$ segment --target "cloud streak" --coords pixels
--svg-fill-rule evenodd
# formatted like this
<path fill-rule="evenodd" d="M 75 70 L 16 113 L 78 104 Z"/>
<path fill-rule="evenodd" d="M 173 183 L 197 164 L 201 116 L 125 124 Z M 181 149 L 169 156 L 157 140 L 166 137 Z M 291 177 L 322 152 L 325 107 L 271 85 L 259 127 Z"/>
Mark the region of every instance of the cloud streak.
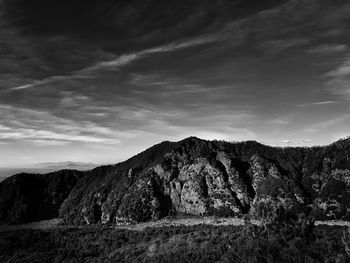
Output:
<path fill-rule="evenodd" d="M 324 44 L 326 45 L 321 45 L 307 50 L 307 53 L 312 54 L 328 55 L 336 53 L 346 52 L 348 50 L 348 46 L 345 44 Z"/>
<path fill-rule="evenodd" d="M 347 55 L 347 56 L 342 64 L 340 65 L 335 69 L 330 72 L 328 72 L 325 76 L 327 79 L 326 86 L 328 90 L 328 91 L 341 98 L 341 99 L 350 100 L 350 55 Z"/>
<path fill-rule="evenodd" d="M 118 139 L 112 136 L 115 132 L 103 127 L 99 127 L 92 123 L 86 122 L 77 123 L 70 120 L 60 118 L 53 116 L 46 112 L 37 111 L 28 109 L 21 109 L 0 105 L 0 112 L 4 117 L 0 123 L 0 141 L 24 140 L 36 143 L 40 141 L 43 145 L 46 141 L 47 144 L 57 143 L 55 144 L 72 142 L 87 143 L 93 143 L 112 144 L 119 143 Z"/>
<path fill-rule="evenodd" d="M 92 74 L 96 71 L 112 69 L 117 70 L 121 67 L 129 64 L 144 57 L 152 54 L 161 53 L 171 52 L 192 47 L 196 46 L 201 45 L 212 43 L 221 40 L 214 37 L 206 36 L 207 37 L 202 36 L 191 40 L 173 43 L 166 45 L 145 50 L 133 53 L 121 55 L 116 58 L 112 60 L 99 62 L 92 66 L 76 71 L 75 71 L 68 75 L 50 77 L 43 80 L 35 81 L 31 83 L 11 88 L 11 90 L 21 90 L 49 84 L 55 81 L 62 81 L 67 80 L 73 78 L 81 79 L 82 78 L 93 78 L 89 75 Z"/>

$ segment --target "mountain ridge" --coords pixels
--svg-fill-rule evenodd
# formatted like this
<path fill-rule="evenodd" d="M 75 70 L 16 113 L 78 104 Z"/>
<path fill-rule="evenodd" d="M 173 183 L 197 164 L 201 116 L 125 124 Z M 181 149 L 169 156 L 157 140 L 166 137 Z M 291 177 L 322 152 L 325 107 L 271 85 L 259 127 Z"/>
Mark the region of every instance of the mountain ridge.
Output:
<path fill-rule="evenodd" d="M 97 167 L 89 171 L 81 172 L 64 170 L 66 181 L 51 178 L 59 177 L 62 172 L 48 174 L 52 181 L 58 181 L 64 193 L 49 210 L 58 210 L 54 214 L 58 214 L 69 224 L 114 223 L 122 221 L 140 222 L 175 214 L 237 216 L 248 214 L 259 216 L 267 206 L 282 205 L 298 212 L 312 213 L 317 219 L 350 219 L 350 163 L 349 159 L 350 147 L 350 139 L 346 138 L 325 146 L 305 147 L 272 147 L 254 141 L 238 142 L 213 141 L 203 140 L 193 136 L 177 142 L 165 141 L 155 145 L 121 163 Z M 29 211 L 31 206 L 20 190 L 5 197 L 6 188 L 18 188 L 18 183 L 11 177 L 0 183 L 0 221 L 16 223 L 35 219 L 33 216 L 27 218 L 25 213 L 18 215 L 18 207 L 26 206 Z M 46 189 L 50 183 L 46 182 L 42 187 L 47 204 L 52 202 L 54 194 Z M 48 219 L 47 213 L 43 213 L 38 219 Z M 29 176 L 23 174 L 14 176 L 19 178 Z M 51 188 L 57 188 L 57 184 L 51 182 Z"/>

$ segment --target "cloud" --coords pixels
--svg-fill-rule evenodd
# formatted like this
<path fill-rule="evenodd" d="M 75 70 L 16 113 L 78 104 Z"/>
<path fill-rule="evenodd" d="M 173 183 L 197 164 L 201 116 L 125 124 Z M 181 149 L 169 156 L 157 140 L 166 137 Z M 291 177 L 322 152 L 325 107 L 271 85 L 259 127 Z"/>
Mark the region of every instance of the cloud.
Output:
<path fill-rule="evenodd" d="M 0 1 L 0 30 L 1 34 L 0 43 L 0 91 L 6 89 L 13 87 L 19 90 L 33 87 L 40 84 L 42 80 L 57 75 L 64 75 L 100 61 L 107 60 L 115 56 L 114 54 L 105 50 L 102 45 L 94 41 L 87 41 L 83 38 L 74 36 L 72 34 L 52 33 L 37 34 L 35 28 L 31 28 L 28 22 L 22 26 L 20 17 L 16 21 L 16 16 L 22 12 L 16 9 L 15 14 L 6 14 L 7 6 L 15 2 L 20 2 L 15 0 L 10 3 L 9 1 Z M 22 4 L 21 8 L 28 7 L 35 3 L 26 6 Z M 11 21 L 12 17 L 16 22 Z"/>
<path fill-rule="evenodd" d="M 328 106 L 332 104 L 337 104 L 341 102 L 342 101 L 329 100 L 327 101 L 323 101 L 313 102 L 304 104 L 296 105 L 299 107 L 305 107 L 316 106 L 320 106 L 325 105 L 323 106 Z"/>
<path fill-rule="evenodd" d="M 41 82 L 37 81 L 31 84 L 27 84 L 11 88 L 13 89 L 11 90 L 20 90 L 29 88 L 33 87 L 37 84 L 41 84 L 39 83 Z"/>
<path fill-rule="evenodd" d="M 338 101 L 320 101 L 322 102 L 318 102 L 310 103 L 313 105 L 327 105 L 331 104 L 338 103 Z"/>
<path fill-rule="evenodd" d="M 47 85 L 55 81 L 60 81 L 72 79 L 93 78 L 90 74 L 93 74 L 95 71 L 112 69 L 117 70 L 121 67 L 129 64 L 148 55 L 159 53 L 171 52 L 195 46 L 202 45 L 214 42 L 220 40 L 213 37 L 207 36 L 202 36 L 194 39 L 176 42 L 166 45 L 148 49 L 133 53 L 121 55 L 112 60 L 104 61 L 99 62 L 92 66 L 87 67 L 73 72 L 68 75 L 53 76 L 48 78 L 23 85 L 10 88 L 13 90 L 20 90 L 24 89 L 33 88 L 37 86 Z"/>
<path fill-rule="evenodd" d="M 327 77 L 326 87 L 328 91 L 335 95 L 340 97 L 341 98 L 346 100 L 350 100 L 350 55 L 349 55 L 345 58 L 344 62 L 335 69 L 332 71 L 325 74 L 326 79 Z"/>
<path fill-rule="evenodd" d="M 171 98 L 173 101 L 178 96 L 201 96 L 203 102 L 209 97 L 213 99 L 216 96 L 227 96 L 227 93 L 234 89 L 234 85 L 226 85 L 222 84 L 212 85 L 205 84 L 205 79 L 201 78 L 201 79 L 189 76 L 184 77 L 162 73 L 158 73 L 142 74 L 138 73 L 136 74 L 131 74 L 130 79 L 128 83 L 134 87 L 133 92 L 140 93 L 145 92 L 149 92 L 149 90 L 156 90 L 156 94 L 152 95 L 161 98 Z M 235 97 L 243 97 L 248 95 L 246 94 L 239 94 L 237 90 Z"/>
<path fill-rule="evenodd" d="M 70 144 L 74 141 L 61 140 L 59 140 L 47 139 L 48 138 L 42 139 L 38 139 L 30 138 L 28 142 L 29 142 L 34 145 L 41 146 L 65 146 Z M 27 141 L 27 139 L 24 140 Z"/>
<path fill-rule="evenodd" d="M 331 54 L 344 52 L 348 50 L 348 46 L 345 44 L 324 44 L 326 45 L 322 45 L 308 49 L 306 52 L 310 54 L 331 55 L 329 54 Z"/>
<path fill-rule="evenodd" d="M 255 117 L 248 111 L 230 109 L 223 105 L 214 109 L 204 102 L 194 105 L 185 106 L 181 109 L 177 106 L 173 108 L 164 105 L 140 104 L 134 106 L 129 104 L 110 106 L 100 104 L 94 99 L 85 95 L 80 95 L 70 92 L 60 91 L 62 99 L 58 100 L 61 106 L 50 108 L 49 104 L 40 110 L 27 108 L 0 105 L 0 114 L 5 117 L 0 122 L 0 141 L 7 142 L 22 141 L 37 145 L 54 146 L 72 144 L 70 143 L 105 145 L 111 146 L 135 138 L 159 136 L 160 138 L 167 134 L 167 139 L 185 137 L 192 135 L 196 135 L 206 138 L 214 138 L 213 134 L 220 135 L 218 138 L 234 140 L 247 139 L 256 136 L 247 125 L 248 121 L 253 123 Z M 123 93 L 119 98 L 123 101 Z M 35 103 L 30 108 L 35 108 Z"/>
<path fill-rule="evenodd" d="M 68 142 L 91 143 L 95 143 L 112 144 L 119 143 L 119 140 L 104 138 L 93 136 L 82 135 L 71 133 L 67 133 L 63 134 L 52 131 L 26 128 L 12 128 L 7 132 L 0 132 L 0 140 L 23 140 L 32 142 L 37 143 L 50 145 L 55 144 L 67 144 Z"/>
<path fill-rule="evenodd" d="M 313 133 L 318 132 L 329 129 L 330 131 L 332 127 L 337 127 L 339 123 L 343 125 L 347 125 L 347 123 L 349 123 L 350 118 L 350 114 L 343 114 L 339 116 L 332 119 L 326 120 L 324 120 L 308 127 L 305 130 L 304 128 L 304 132 L 309 133 Z"/>
<path fill-rule="evenodd" d="M 48 113 L 34 110 L 14 108 L 9 106 L 0 105 L 0 112 L 3 117 L 0 123 L 0 141 L 23 140 L 43 144 L 65 144 L 70 142 L 89 143 L 93 143 L 112 144 L 119 143 L 120 140 L 112 136 L 115 133 L 107 128 L 96 126 L 95 124 L 85 121 L 79 122 L 75 122 L 71 120 L 56 117 Z"/>
<path fill-rule="evenodd" d="M 296 48 L 304 46 L 310 42 L 310 39 L 306 38 L 285 38 L 283 39 L 276 39 L 267 41 L 261 44 L 261 47 L 269 54 L 277 54 L 292 48 Z"/>
<path fill-rule="evenodd" d="M 350 55 L 347 57 L 346 57 L 344 62 L 338 67 L 334 70 L 326 74 L 326 77 L 337 78 L 346 77 L 350 75 Z"/>

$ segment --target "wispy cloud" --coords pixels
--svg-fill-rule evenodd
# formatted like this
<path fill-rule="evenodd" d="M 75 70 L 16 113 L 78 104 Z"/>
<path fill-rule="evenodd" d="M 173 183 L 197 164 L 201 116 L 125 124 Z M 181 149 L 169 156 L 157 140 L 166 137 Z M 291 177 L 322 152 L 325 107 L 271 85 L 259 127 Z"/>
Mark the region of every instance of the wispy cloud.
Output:
<path fill-rule="evenodd" d="M 343 99 L 350 100 L 350 55 L 349 55 L 345 58 L 344 62 L 335 69 L 324 76 L 328 79 L 326 84 L 328 91 L 342 98 Z"/>
<path fill-rule="evenodd" d="M 83 135 L 68 133 L 63 134 L 52 131 L 45 130 L 41 130 L 25 128 L 12 128 L 7 132 L 0 132 L 0 140 L 24 140 L 31 141 L 35 143 L 39 142 L 42 143 L 46 142 L 48 144 L 52 144 L 52 141 L 59 145 L 59 142 L 63 142 L 64 144 L 69 142 L 92 143 L 106 143 L 110 144 L 113 143 L 117 143 L 120 141 L 113 139 L 103 138 L 95 136 L 91 136 Z"/>
<path fill-rule="evenodd" d="M 320 101 L 322 102 L 318 102 L 310 103 L 313 105 L 326 105 L 331 104 L 338 103 L 338 101 Z"/>
<path fill-rule="evenodd" d="M 277 54 L 281 52 L 285 51 L 289 49 L 302 47 L 310 42 L 310 39 L 306 38 L 291 38 L 287 39 L 283 38 L 285 39 L 278 39 L 270 40 L 265 42 L 260 45 L 265 51 L 268 54 Z"/>
<path fill-rule="evenodd" d="M 312 102 L 304 104 L 300 104 L 296 106 L 301 107 L 319 106 L 323 106 L 321 105 L 327 106 L 332 104 L 336 104 L 340 103 L 340 101 L 330 100 L 328 101 L 324 101 Z"/>
<path fill-rule="evenodd" d="M 171 52 L 195 46 L 202 45 L 214 42 L 220 40 L 212 36 L 204 36 L 193 39 L 177 42 L 162 46 L 148 49 L 133 53 L 126 54 L 119 56 L 112 60 L 104 61 L 99 62 L 91 66 L 73 72 L 68 75 L 53 76 L 42 80 L 35 81 L 31 83 L 10 88 L 13 90 L 21 90 L 49 84 L 55 81 L 60 81 L 75 78 L 79 79 L 82 78 L 94 78 L 90 74 L 96 71 L 110 69 L 117 70 L 121 67 L 129 64 L 148 55 L 156 53 L 160 53 Z"/>
<path fill-rule="evenodd" d="M 71 120 L 56 117 L 46 112 L 42 112 L 34 110 L 14 108 L 10 106 L 6 106 L 0 105 L 0 113 L 4 116 L 0 122 L 0 141 L 17 140 L 23 140 L 35 143 L 45 144 L 65 144 L 70 142 L 89 143 L 97 143 L 110 144 L 119 143 L 119 139 L 112 136 L 114 132 L 108 129 L 108 128 L 96 126 L 95 124 L 88 122 L 80 122 L 78 123 Z"/>
<path fill-rule="evenodd" d="M 188 95 L 197 96 L 195 95 L 201 96 L 205 100 L 206 96 L 205 93 L 210 94 L 211 99 L 216 96 L 225 96 L 224 94 L 234 89 L 234 85 L 210 85 L 204 84 L 205 80 L 188 77 L 174 76 L 169 75 L 162 73 L 142 74 L 138 73 L 136 74 L 131 74 L 130 79 L 128 83 L 136 88 L 132 92 L 148 92 L 150 88 L 157 91 L 155 95 L 159 97 L 169 97 L 173 98 L 178 95 L 181 96 Z M 246 97 L 248 94 L 243 94 L 236 92 L 236 97 Z"/>
<path fill-rule="evenodd" d="M 19 86 L 12 88 L 12 90 L 20 90 L 30 88 L 36 85 L 36 84 L 40 84 L 40 81 L 36 81 L 36 82 L 29 84 L 27 84 Z"/>
<path fill-rule="evenodd" d="M 333 78 L 342 77 L 346 77 L 350 75 L 350 56 L 348 56 L 343 63 L 334 70 L 326 74 L 326 77 L 335 77 Z"/>
<path fill-rule="evenodd" d="M 340 116 L 332 119 L 326 120 L 323 121 L 310 126 L 305 129 L 304 132 L 311 133 L 319 132 L 326 129 L 329 129 L 339 123 L 345 124 L 349 123 L 350 118 L 350 114 L 344 114 Z"/>
<path fill-rule="evenodd" d="M 330 55 L 336 53 L 346 52 L 348 50 L 348 46 L 345 44 L 324 44 L 326 45 L 321 45 L 308 49 L 306 52 L 310 54 L 311 54 Z"/>

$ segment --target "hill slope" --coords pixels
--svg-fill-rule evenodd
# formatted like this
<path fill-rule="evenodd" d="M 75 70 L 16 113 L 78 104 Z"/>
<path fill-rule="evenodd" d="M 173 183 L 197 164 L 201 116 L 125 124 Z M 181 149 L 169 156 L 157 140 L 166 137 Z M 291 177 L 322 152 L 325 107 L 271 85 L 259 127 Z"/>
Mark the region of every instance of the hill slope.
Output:
<path fill-rule="evenodd" d="M 109 223 L 124 221 L 145 221 L 175 214 L 237 216 L 248 213 L 258 214 L 264 212 L 266 203 L 281 205 L 300 212 L 310 210 L 317 219 L 350 219 L 350 162 L 349 158 L 350 148 L 350 139 L 342 140 L 324 147 L 302 148 L 276 148 L 263 145 L 253 141 L 234 143 L 218 141 L 206 141 L 191 137 L 179 142 L 165 142 L 158 144 L 122 163 L 99 167 L 87 172 L 80 172 L 72 188 L 65 187 L 64 200 L 60 209 L 60 215 L 66 222 L 76 224 Z M 18 182 L 10 178 L 0 184 L 0 189 L 13 188 Z M 0 206 L 1 215 L 8 214 L 8 207 L 15 207 L 16 200 L 27 196 L 16 195 L 11 206 Z M 0 204 L 8 197 L 0 191 Z M 0 220 L 7 221 L 8 217 L 1 216 Z M 18 178 L 30 176 L 21 174 Z"/>
<path fill-rule="evenodd" d="M 63 170 L 50 173 L 44 175 L 40 174 L 30 174 L 24 173 L 18 174 L 6 179 L 0 183 L 0 222 L 5 223 L 21 223 L 40 220 L 57 217 L 59 208 L 62 203 L 84 173 L 82 172 L 71 170 Z"/>

